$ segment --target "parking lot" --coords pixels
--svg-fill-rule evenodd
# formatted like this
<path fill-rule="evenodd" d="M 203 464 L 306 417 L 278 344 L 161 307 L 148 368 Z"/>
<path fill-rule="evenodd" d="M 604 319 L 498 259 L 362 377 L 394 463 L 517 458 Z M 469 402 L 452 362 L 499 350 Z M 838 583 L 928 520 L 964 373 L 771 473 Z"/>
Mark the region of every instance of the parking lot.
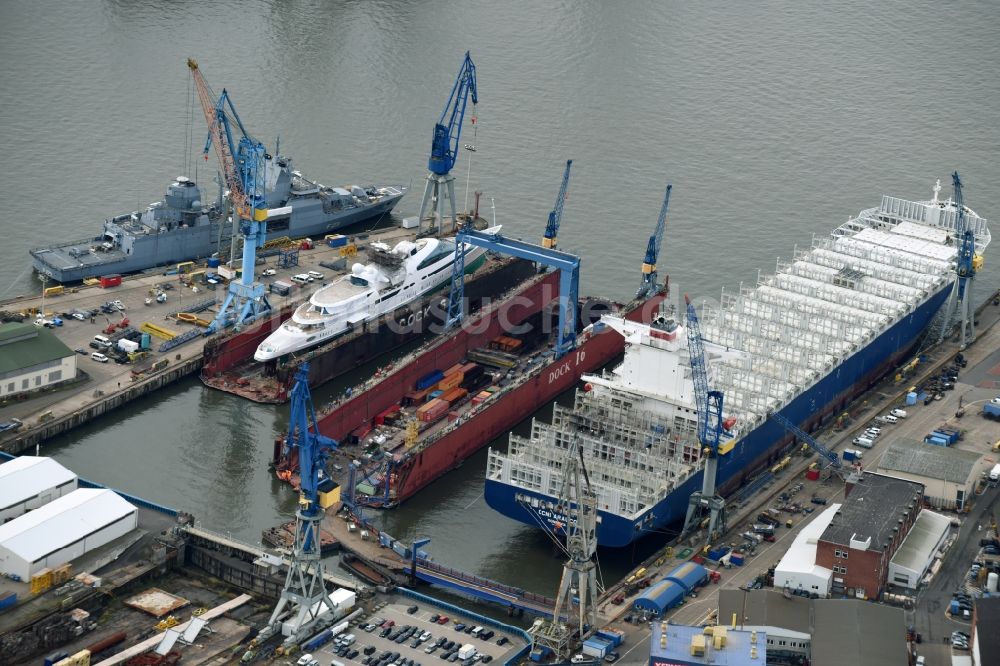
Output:
<path fill-rule="evenodd" d="M 321 666 L 330 666 L 334 664 L 371 666 L 397 664 L 432 666 L 436 664 L 463 663 L 458 657 L 458 650 L 464 645 L 472 645 L 479 656 L 469 663 L 500 662 L 525 644 L 521 638 L 484 625 L 481 629 L 494 632 L 489 639 L 474 636 L 470 631 L 480 625 L 474 620 L 464 616 L 458 616 L 430 605 L 398 597 L 350 626 L 341 636 L 354 635 L 354 641 L 345 649 L 333 641 L 312 653 Z M 375 621 L 380 621 L 377 627 L 367 630 Z M 470 633 L 457 629 L 463 624 Z M 426 651 L 437 644 L 431 652 Z M 418 638 L 427 635 L 424 640 Z"/>

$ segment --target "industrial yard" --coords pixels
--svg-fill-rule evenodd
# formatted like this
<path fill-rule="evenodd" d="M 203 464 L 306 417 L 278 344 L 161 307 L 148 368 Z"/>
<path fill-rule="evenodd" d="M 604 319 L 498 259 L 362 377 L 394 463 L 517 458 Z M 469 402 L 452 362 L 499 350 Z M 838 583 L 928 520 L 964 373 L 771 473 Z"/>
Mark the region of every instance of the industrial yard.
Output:
<path fill-rule="evenodd" d="M 211 271 L 203 266 L 189 266 L 184 273 L 175 269 L 126 278 L 118 286 L 103 288 L 99 285 L 68 288 L 58 296 L 17 297 L 0 302 L 0 310 L 23 315 L 29 324 L 41 312 L 50 321 L 57 316 L 63 324 L 49 329 L 76 357 L 77 377 L 51 389 L 43 389 L 25 398 L 0 401 L 0 423 L 18 419 L 23 424 L 15 430 L 0 431 L 0 450 L 15 453 L 115 409 L 200 369 L 203 347 L 210 338 L 198 336 L 168 351 L 159 351 L 166 339 L 151 335 L 148 357 L 123 364 L 94 360 L 95 336 L 115 337 L 130 329 L 141 331 L 147 322 L 163 335 L 181 335 L 202 329 L 198 325 L 178 320 L 175 314 L 193 311 L 203 321 L 211 320 L 225 295 L 225 283 L 209 284 L 205 275 Z M 275 311 L 300 301 L 339 273 L 320 265 L 343 261 L 343 247 L 333 248 L 318 243 L 307 251 L 296 245 L 297 265 L 279 269 L 275 255 L 258 265 L 258 271 L 274 273 L 261 278 L 264 283 L 287 282 L 292 275 L 310 272 L 325 276 L 306 286 L 293 288 L 284 295 L 273 292 L 268 296 Z M 364 261 L 364 245 L 378 241 L 390 243 L 414 236 L 411 232 L 394 227 L 352 236 L 354 247 L 361 246 L 361 253 L 351 261 Z M 166 301 L 145 304 L 151 293 L 166 293 Z M 74 312 L 96 313 L 81 321 L 70 315 Z M 113 304 L 120 301 L 122 310 Z"/>

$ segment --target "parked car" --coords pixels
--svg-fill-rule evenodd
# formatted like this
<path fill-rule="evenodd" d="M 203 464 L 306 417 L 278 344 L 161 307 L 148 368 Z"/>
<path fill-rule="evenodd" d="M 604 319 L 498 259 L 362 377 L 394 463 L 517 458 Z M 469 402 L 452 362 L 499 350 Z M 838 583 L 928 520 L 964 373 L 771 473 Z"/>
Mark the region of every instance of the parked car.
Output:
<path fill-rule="evenodd" d="M 437 624 L 443 625 L 447 624 L 449 620 L 449 617 L 445 615 L 441 615 L 437 620 Z"/>
<path fill-rule="evenodd" d="M 307 272 L 308 276 L 316 280 L 321 280 L 324 278 L 324 274 L 315 270 L 311 270 Z"/>
<path fill-rule="evenodd" d="M 275 276 L 277 272 L 276 269 L 272 268 L 268 268 L 263 271 L 262 274 L 263 277 Z"/>
<path fill-rule="evenodd" d="M 90 355 L 92 359 L 100 363 L 108 363 L 109 359 L 107 356 L 102 353 L 98 352 L 94 352 Z"/>
<path fill-rule="evenodd" d="M 16 431 L 23 425 L 22 421 L 16 418 L 12 418 L 5 422 L 0 423 L 0 432 L 12 431 Z"/>
<path fill-rule="evenodd" d="M 902 409 L 896 408 L 891 410 L 890 410 L 889 414 L 894 417 L 902 419 L 907 417 L 907 412 Z"/>

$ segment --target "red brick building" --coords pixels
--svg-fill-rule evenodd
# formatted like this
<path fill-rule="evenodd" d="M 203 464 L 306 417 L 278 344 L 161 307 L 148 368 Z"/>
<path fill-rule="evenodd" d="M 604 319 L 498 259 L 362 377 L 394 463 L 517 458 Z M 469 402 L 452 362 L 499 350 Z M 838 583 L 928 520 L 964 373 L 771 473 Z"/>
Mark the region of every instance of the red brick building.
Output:
<path fill-rule="evenodd" d="M 857 483 L 847 483 L 845 502 L 817 542 L 816 565 L 833 570 L 832 593 L 878 599 L 885 588 L 889 569 L 889 562 L 907 535 L 921 509 L 924 486 L 916 482 L 865 472 Z"/>

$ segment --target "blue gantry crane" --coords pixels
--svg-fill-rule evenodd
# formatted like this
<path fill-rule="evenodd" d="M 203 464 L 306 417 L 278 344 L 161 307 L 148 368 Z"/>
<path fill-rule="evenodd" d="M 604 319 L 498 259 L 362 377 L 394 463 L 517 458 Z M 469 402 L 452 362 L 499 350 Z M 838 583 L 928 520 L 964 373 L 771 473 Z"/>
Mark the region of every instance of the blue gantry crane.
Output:
<path fill-rule="evenodd" d="M 580 258 L 557 250 L 548 249 L 518 240 L 509 239 L 498 233 L 489 233 L 476 230 L 467 224 L 461 227 L 456 235 L 457 250 L 453 268 L 446 324 L 449 328 L 461 322 L 465 310 L 464 295 L 465 255 L 468 246 L 481 247 L 487 250 L 533 261 L 541 265 L 549 266 L 560 270 L 559 318 L 554 357 L 559 358 L 575 348 L 576 340 L 577 310 Z"/>
<path fill-rule="evenodd" d="M 187 62 L 210 132 L 205 146 L 206 160 L 209 146 L 213 146 L 220 162 L 224 182 L 229 191 L 234 214 L 238 219 L 243 242 L 242 274 L 238 280 L 232 280 L 224 303 L 205 334 L 210 334 L 231 325 L 239 326 L 254 320 L 270 310 L 264 286 L 253 279 L 257 248 L 264 246 L 266 233 L 267 207 L 265 196 L 265 146 L 248 135 L 226 90 L 213 103 L 214 95 L 204 78 L 196 60 L 189 58 Z M 236 124 L 242 134 L 237 145 L 234 141 L 231 122 Z"/>
<path fill-rule="evenodd" d="M 336 609 L 324 585 L 324 566 L 320 558 L 320 525 L 324 515 L 324 502 L 335 489 L 335 485 L 325 472 L 328 453 L 338 447 L 338 442 L 320 434 L 309 389 L 309 363 L 301 363 L 291 395 L 290 416 L 285 445 L 285 458 L 294 460 L 296 448 L 300 478 L 300 492 L 299 507 L 296 513 L 296 527 L 290 562 L 283 591 L 268 623 L 269 636 L 281 629 L 282 623 L 291 622 L 292 632 L 287 642 L 300 642 L 310 635 L 321 621 L 335 617 Z"/>
<path fill-rule="evenodd" d="M 553 210 L 549 214 L 545 230 L 542 241 L 542 247 L 546 249 L 556 249 L 558 242 L 558 234 L 569 182 L 572 160 L 567 160 L 563 177 Z"/>
<path fill-rule="evenodd" d="M 434 128 L 431 151 L 428 164 L 429 171 L 419 211 L 418 224 L 422 225 L 425 217 L 429 218 L 429 232 L 440 230 L 443 217 L 444 197 L 448 200 L 452 221 L 456 221 L 454 190 L 454 177 L 450 174 L 457 158 L 462 125 L 470 95 L 473 106 L 472 124 L 476 121 L 475 110 L 478 100 L 476 81 L 476 67 L 467 51 L 454 84 L 448 101 L 439 119 Z"/>
<path fill-rule="evenodd" d="M 957 317 L 960 330 L 962 350 L 975 338 L 974 313 L 972 299 L 973 279 L 981 264 L 981 258 L 975 255 L 975 234 L 968 222 L 964 207 L 962 182 L 957 171 L 952 174 L 954 192 L 953 201 L 956 207 L 956 240 L 959 248 L 956 269 L 958 280 L 946 307 L 945 322 L 941 332 L 941 340 L 950 330 L 952 320 Z M 935 199 L 940 188 L 939 184 L 935 188 Z"/>
<path fill-rule="evenodd" d="M 668 184 L 656 227 L 653 234 L 649 237 L 645 258 L 642 267 L 642 280 L 639 288 L 636 293 L 635 299 L 649 298 L 659 290 L 656 264 L 659 256 L 665 230 L 666 218 L 672 185 Z"/>
<path fill-rule="evenodd" d="M 724 445 L 720 443 L 725 432 L 723 418 L 723 392 L 709 388 L 707 359 L 700 330 L 700 325 L 695 308 L 689 297 L 685 295 L 687 318 L 687 338 L 698 416 L 698 439 L 702 447 L 705 465 L 701 492 L 691 493 L 684 528 L 685 534 L 698 523 L 706 509 L 710 514 L 708 532 L 710 539 L 718 532 L 725 530 L 725 500 L 716 493 L 716 480 L 719 457 L 734 448 L 731 437 Z"/>

